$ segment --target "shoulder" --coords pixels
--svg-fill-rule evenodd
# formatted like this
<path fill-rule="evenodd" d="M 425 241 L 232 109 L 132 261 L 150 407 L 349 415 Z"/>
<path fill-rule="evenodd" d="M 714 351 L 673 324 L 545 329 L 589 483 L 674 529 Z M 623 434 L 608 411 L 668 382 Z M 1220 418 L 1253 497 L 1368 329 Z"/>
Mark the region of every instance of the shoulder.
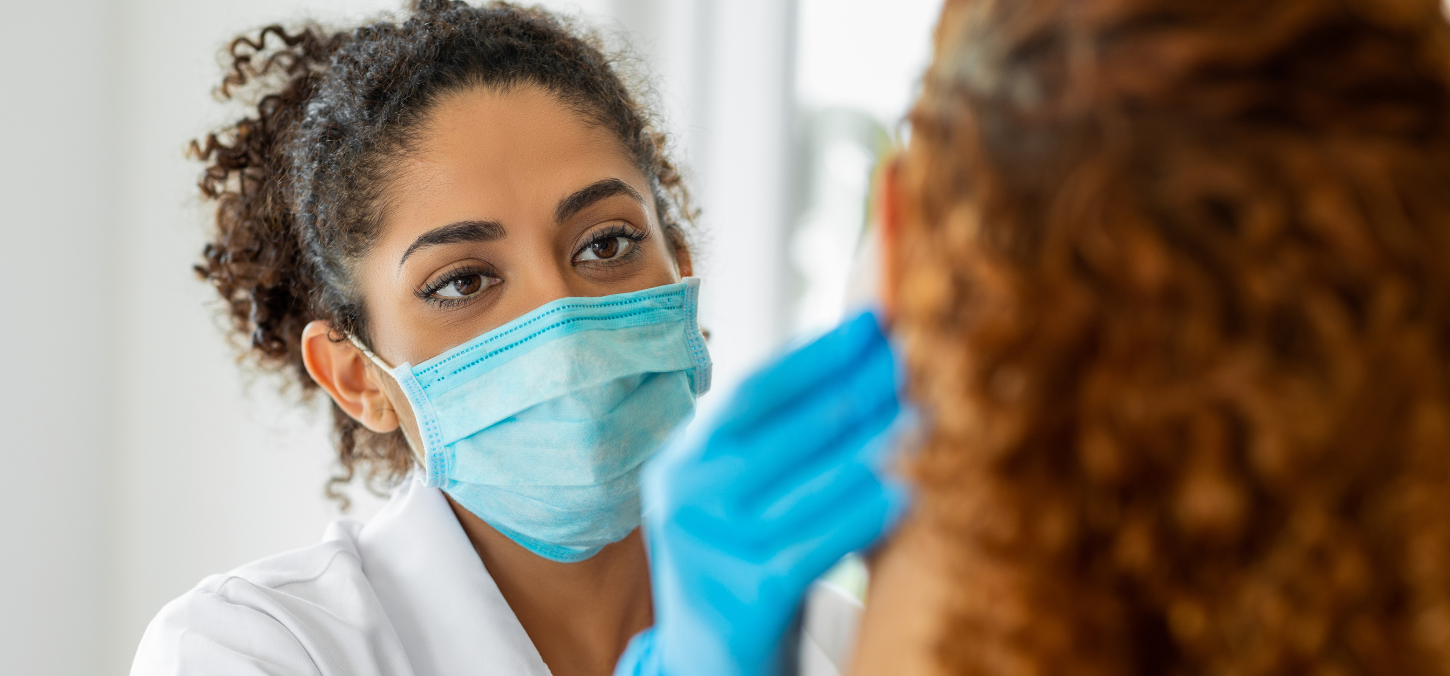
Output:
<path fill-rule="evenodd" d="M 345 520 L 332 523 L 321 543 L 256 561 L 224 574 L 210 576 L 186 593 L 166 605 L 148 626 L 133 663 L 132 674 L 335 674 L 409 673 L 396 637 L 368 584 L 356 544 L 360 524 Z"/>
<path fill-rule="evenodd" d="M 282 623 L 262 610 L 233 602 L 212 590 L 199 586 L 167 604 L 149 624 L 134 657 L 131 671 L 133 675 L 229 674 L 274 673 L 281 675 L 321 675 L 298 638 Z"/>

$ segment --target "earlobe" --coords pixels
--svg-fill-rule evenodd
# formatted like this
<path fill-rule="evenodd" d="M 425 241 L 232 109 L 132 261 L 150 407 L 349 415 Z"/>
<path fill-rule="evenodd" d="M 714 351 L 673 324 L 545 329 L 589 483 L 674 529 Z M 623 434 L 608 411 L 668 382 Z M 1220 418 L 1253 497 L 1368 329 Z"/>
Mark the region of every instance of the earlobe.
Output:
<path fill-rule="evenodd" d="M 312 321 L 304 328 L 301 345 L 304 364 L 309 374 L 343 411 L 373 432 L 386 433 L 397 429 L 399 424 L 398 416 L 379 380 L 385 377 L 360 350 L 349 341 L 336 339 L 331 323 L 323 321 Z"/>

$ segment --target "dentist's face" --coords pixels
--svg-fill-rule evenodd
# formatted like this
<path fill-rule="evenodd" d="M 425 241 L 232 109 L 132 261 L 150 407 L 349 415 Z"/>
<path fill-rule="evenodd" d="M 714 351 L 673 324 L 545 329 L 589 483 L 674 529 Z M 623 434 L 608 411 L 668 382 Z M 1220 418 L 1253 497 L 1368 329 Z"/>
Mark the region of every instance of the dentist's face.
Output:
<path fill-rule="evenodd" d="M 382 234 L 358 273 L 374 350 L 390 364 L 420 363 L 558 298 L 624 293 L 676 282 L 690 271 L 686 252 L 676 252 L 660 225 L 650 184 L 609 129 L 589 124 L 540 87 L 520 87 L 506 93 L 477 88 L 448 98 L 435 108 L 414 152 L 401 160 L 387 189 Z"/>
<path fill-rule="evenodd" d="M 418 364 L 556 299 L 625 293 L 673 283 L 691 274 L 688 252 L 675 249 L 661 226 L 649 183 L 611 131 L 586 122 L 541 88 L 521 87 L 505 92 L 477 89 L 452 96 L 435 106 L 412 151 L 396 163 L 383 193 L 383 219 L 380 237 L 355 274 L 366 310 L 370 346 L 388 365 Z M 396 383 L 322 322 L 312 322 L 303 333 L 303 356 L 310 374 L 348 414 L 374 432 L 385 433 L 402 428 L 416 454 L 422 448 L 410 406 Z"/>

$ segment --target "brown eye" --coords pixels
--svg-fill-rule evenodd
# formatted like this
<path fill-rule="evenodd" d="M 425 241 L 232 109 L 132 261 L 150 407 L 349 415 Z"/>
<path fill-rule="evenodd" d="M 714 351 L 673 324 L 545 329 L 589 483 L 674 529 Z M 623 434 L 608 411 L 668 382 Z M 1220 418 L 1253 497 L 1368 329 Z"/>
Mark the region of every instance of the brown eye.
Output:
<path fill-rule="evenodd" d="M 484 287 L 484 280 L 481 274 L 468 274 L 452 280 L 436 291 L 435 295 L 445 298 L 464 298 L 477 293 Z"/>
<path fill-rule="evenodd" d="M 615 236 L 596 241 L 584 249 L 576 259 L 576 261 L 593 260 L 609 260 L 614 259 L 628 252 L 635 244 L 630 239 L 622 236 Z"/>
<path fill-rule="evenodd" d="M 615 257 L 621 249 L 624 238 L 620 237 L 616 237 L 602 242 L 597 242 L 591 246 L 591 250 L 598 259 L 609 259 Z"/>

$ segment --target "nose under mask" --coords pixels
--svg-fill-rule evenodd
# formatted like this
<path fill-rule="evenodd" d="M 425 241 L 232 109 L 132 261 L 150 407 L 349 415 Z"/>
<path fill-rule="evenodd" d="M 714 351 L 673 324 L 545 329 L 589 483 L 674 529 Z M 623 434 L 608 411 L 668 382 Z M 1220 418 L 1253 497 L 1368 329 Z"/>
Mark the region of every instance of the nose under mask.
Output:
<path fill-rule="evenodd" d="M 584 560 L 627 535 L 641 523 L 638 471 L 674 431 L 693 416 L 696 397 L 708 391 L 712 364 L 697 322 L 699 280 L 689 277 L 682 282 L 626 294 L 557 300 L 418 365 L 388 366 L 364 348 L 365 353 L 398 381 L 415 415 L 423 445 L 427 485 L 440 487 L 462 506 L 517 543 L 544 558 L 565 562 Z"/>

